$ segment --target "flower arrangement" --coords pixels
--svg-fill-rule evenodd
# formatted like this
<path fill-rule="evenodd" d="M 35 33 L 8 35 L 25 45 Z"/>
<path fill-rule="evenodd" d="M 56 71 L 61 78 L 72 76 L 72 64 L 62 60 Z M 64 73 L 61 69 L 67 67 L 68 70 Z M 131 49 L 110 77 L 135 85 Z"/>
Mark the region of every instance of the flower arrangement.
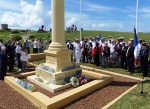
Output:
<path fill-rule="evenodd" d="M 77 87 L 83 84 L 87 83 L 87 78 L 82 75 L 77 76 L 79 77 L 71 77 L 70 82 L 71 83 L 73 87 Z"/>
<path fill-rule="evenodd" d="M 87 83 L 87 78 L 82 75 L 79 75 L 78 78 L 79 82 L 81 85 Z"/>
<path fill-rule="evenodd" d="M 74 88 L 75 87 L 76 87 L 80 85 L 79 82 L 78 78 L 76 77 L 71 77 L 70 82 Z"/>

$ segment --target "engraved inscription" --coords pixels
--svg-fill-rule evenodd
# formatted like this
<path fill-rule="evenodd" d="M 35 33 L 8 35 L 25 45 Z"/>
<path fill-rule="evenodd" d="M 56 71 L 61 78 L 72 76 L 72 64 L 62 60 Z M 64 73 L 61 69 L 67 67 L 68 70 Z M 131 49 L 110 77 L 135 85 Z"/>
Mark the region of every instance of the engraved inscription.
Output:
<path fill-rule="evenodd" d="M 67 56 L 63 56 L 62 58 L 61 56 L 61 65 L 65 65 L 63 64 L 68 63 L 68 57 Z"/>
<path fill-rule="evenodd" d="M 46 62 L 51 64 L 56 65 L 57 61 L 56 57 L 48 56 L 46 56 Z"/>

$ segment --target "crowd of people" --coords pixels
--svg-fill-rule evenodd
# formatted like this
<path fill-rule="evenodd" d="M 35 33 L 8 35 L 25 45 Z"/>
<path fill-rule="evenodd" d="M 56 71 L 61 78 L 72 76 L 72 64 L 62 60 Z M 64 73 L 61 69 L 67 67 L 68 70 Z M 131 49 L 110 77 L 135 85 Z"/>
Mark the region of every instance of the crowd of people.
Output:
<path fill-rule="evenodd" d="M 39 39 L 33 39 L 31 43 L 32 52 L 35 53 L 41 53 L 44 51 L 42 50 L 47 50 L 49 45 L 52 41 L 50 37 L 50 39 L 48 42 L 46 38 L 45 37 L 43 42 L 41 38 Z M 28 43 L 29 43 L 29 42 L 28 41 Z"/>
<path fill-rule="evenodd" d="M 138 42 L 139 56 L 135 60 L 134 53 L 134 40 L 130 39 L 127 43 L 125 42 L 123 37 L 118 38 L 116 42 L 111 35 L 109 38 L 107 42 L 104 36 L 102 38 L 98 36 L 94 38 L 91 36 L 92 37 L 83 39 L 85 38 L 82 38 L 81 42 L 79 39 L 74 38 L 74 39 L 73 43 L 69 38 L 66 42 L 66 45 L 68 49 L 73 51 L 72 56 L 72 60 L 76 60 L 77 65 L 81 61 L 84 63 L 96 64 L 94 65 L 99 66 L 103 66 L 107 68 L 114 66 L 119 67 L 123 69 L 128 70 L 131 74 L 134 73 L 134 70 L 136 66 L 141 66 L 142 71 L 144 76 L 148 76 L 148 65 L 149 49 L 150 51 L 149 46 L 146 41 L 140 39 Z M 50 45 L 52 41 L 51 37 L 49 41 L 48 42 L 46 38 L 42 39 L 35 39 L 31 41 L 30 42 L 27 38 L 22 45 L 22 43 L 18 41 L 13 42 L 13 44 L 11 40 L 7 40 L 4 44 L 2 39 L 0 39 L 0 79 L 4 80 L 3 79 L 6 74 L 7 70 L 10 72 L 14 72 L 14 66 L 17 66 L 19 72 L 24 72 L 27 62 L 30 57 L 30 52 L 35 53 L 42 53 L 43 51 L 48 49 L 49 43 Z M 134 61 L 137 60 L 139 61 Z"/>
<path fill-rule="evenodd" d="M 28 59 L 32 58 L 30 56 L 30 51 L 34 53 L 41 53 L 45 50 L 49 48 L 48 47 L 51 42 L 51 37 L 49 41 L 46 40 L 46 38 L 43 39 L 45 41 L 42 41 L 42 39 L 38 39 L 31 40 L 33 41 L 31 42 L 27 39 L 25 40 L 23 44 L 21 42 L 17 41 L 13 42 L 10 40 L 8 40 L 4 43 L 2 39 L 0 39 L 0 80 L 3 80 L 5 75 L 7 71 L 12 72 L 14 72 L 15 71 L 14 66 L 18 67 L 18 72 L 25 72 L 26 65 L 28 60 Z M 30 49 L 31 47 L 31 51 Z"/>
<path fill-rule="evenodd" d="M 124 37 L 119 37 L 116 42 L 111 35 L 109 38 L 107 42 L 105 38 L 106 37 L 100 37 L 98 36 L 94 38 L 93 37 L 82 39 L 81 41 L 78 39 L 74 39 L 73 43 L 69 38 L 66 42 L 68 49 L 72 50 L 73 51 L 72 58 L 74 60 L 76 60 L 76 63 L 80 63 L 80 61 L 83 61 L 83 63 L 91 63 L 96 65 L 97 66 L 103 66 L 107 68 L 111 66 L 115 66 L 129 71 L 131 75 L 134 71 L 135 67 L 140 66 L 141 66 L 142 71 L 144 76 L 148 76 L 148 62 L 149 52 L 149 48 L 148 43 L 141 39 L 138 42 L 139 56 L 136 58 L 135 59 L 134 52 L 134 40 L 131 38 L 127 43 L 124 41 Z"/>
<path fill-rule="evenodd" d="M 71 25 L 73 26 L 67 27 L 66 28 L 66 32 L 77 32 L 77 26 L 73 24 Z"/>

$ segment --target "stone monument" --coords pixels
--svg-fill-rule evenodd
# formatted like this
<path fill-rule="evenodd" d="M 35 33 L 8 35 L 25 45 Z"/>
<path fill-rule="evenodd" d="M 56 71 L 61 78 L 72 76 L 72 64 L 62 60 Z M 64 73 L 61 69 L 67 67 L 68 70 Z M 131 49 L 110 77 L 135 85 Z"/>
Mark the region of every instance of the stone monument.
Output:
<path fill-rule="evenodd" d="M 65 42 L 64 24 L 64 0 L 52 0 L 52 31 L 52 42 L 49 47 L 48 50 L 45 51 L 46 55 L 46 63 L 42 64 L 39 65 L 36 69 L 36 76 L 40 78 L 41 80 L 38 81 L 42 81 L 47 84 L 61 85 L 65 85 L 65 84 L 70 82 L 70 78 L 73 76 L 77 76 L 81 74 L 82 74 L 82 70 L 79 65 L 77 65 L 71 62 L 71 57 L 72 51 L 67 49 Z"/>

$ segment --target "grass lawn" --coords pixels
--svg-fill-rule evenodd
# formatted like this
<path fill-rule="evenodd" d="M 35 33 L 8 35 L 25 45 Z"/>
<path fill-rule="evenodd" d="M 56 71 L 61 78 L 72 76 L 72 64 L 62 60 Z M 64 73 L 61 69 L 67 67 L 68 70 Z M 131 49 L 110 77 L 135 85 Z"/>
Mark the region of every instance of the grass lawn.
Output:
<path fill-rule="evenodd" d="M 130 32 L 119 32 L 103 31 L 84 31 L 83 30 L 82 35 L 84 38 L 92 36 L 94 37 L 99 35 L 101 32 L 102 37 L 105 37 L 106 39 L 107 40 L 110 34 L 111 35 L 112 35 L 115 40 L 119 37 L 124 37 L 125 41 L 127 42 L 129 39 L 134 37 L 134 33 Z M 49 40 L 48 34 L 49 34 L 50 38 L 51 37 L 51 33 L 37 33 L 36 31 L 31 31 L 30 34 L 34 34 L 36 39 L 37 39 L 41 38 L 43 42 L 43 38 L 47 38 L 45 39 Z M 73 41 L 74 38 L 78 38 L 79 40 L 80 33 L 79 31 L 75 33 L 69 33 L 65 32 L 65 39 L 67 40 L 69 38 Z M 150 33 L 138 33 L 138 39 L 142 39 L 148 42 L 150 46 Z M 12 39 L 8 36 L 13 33 L 9 32 L 11 31 L 8 31 L 4 32 L 0 32 L 0 38 L 4 40 L 4 42 L 9 39 L 9 40 Z M 27 34 L 24 32 L 20 33 L 18 33 L 16 34 L 21 36 Z M 31 52 L 32 54 L 32 51 L 30 48 Z M 20 41 L 23 42 L 23 41 L 24 40 Z"/>
<path fill-rule="evenodd" d="M 107 36 L 112 35 L 115 40 L 119 37 L 124 37 L 126 42 L 127 40 L 128 42 L 129 38 L 133 38 L 134 34 L 135 33 L 129 32 L 119 32 L 103 31 L 83 31 L 82 34 L 83 37 L 88 37 L 92 36 L 94 37 L 99 35 L 100 32 L 103 38 L 104 36 L 107 40 L 108 38 L 109 37 Z M 69 38 L 73 41 L 74 38 L 78 38 L 79 40 L 80 33 L 79 31 L 75 33 L 69 33 L 65 32 L 65 39 L 67 40 Z M 48 36 L 49 33 L 38 33 L 35 31 L 31 31 L 30 35 L 31 34 L 34 34 L 36 39 L 41 38 L 43 38 L 41 39 L 45 38 L 49 39 Z M 149 37 L 150 39 L 150 33 L 138 33 L 138 39 L 141 39 L 139 38 L 143 39 L 149 43 L 150 43 Z M 9 32 L 5 31 L 7 32 L 0 32 L 0 38 L 4 39 L 4 41 L 11 38 L 8 37 L 8 36 L 13 33 Z M 23 32 L 21 33 L 16 33 L 19 35 L 24 35 L 27 33 Z M 50 36 L 51 38 L 51 34 L 50 32 Z"/>
<path fill-rule="evenodd" d="M 147 79 L 144 83 L 144 92 L 148 94 L 145 95 L 142 95 L 137 92 L 140 92 L 141 90 L 141 84 L 137 85 L 139 86 L 137 87 L 130 92 L 124 96 L 119 100 L 107 109 L 150 109 L 150 78 L 148 81 Z"/>

